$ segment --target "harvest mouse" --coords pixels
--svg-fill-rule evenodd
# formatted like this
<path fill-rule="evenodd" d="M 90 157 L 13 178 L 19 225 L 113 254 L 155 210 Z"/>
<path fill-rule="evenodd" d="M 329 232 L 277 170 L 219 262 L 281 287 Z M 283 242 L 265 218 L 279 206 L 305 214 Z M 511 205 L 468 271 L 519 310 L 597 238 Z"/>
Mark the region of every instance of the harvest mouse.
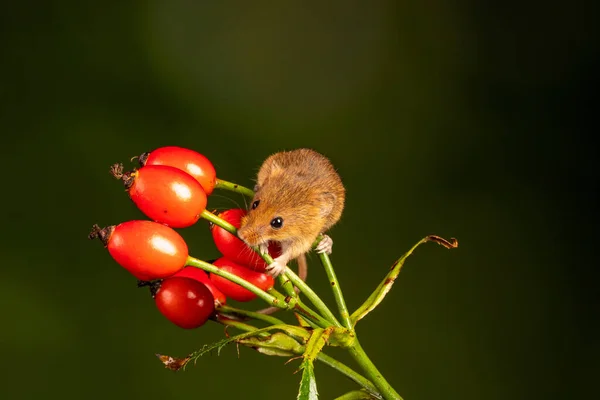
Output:
<path fill-rule="evenodd" d="M 272 276 L 277 276 L 284 271 L 287 264 L 290 260 L 304 257 L 318 236 L 335 224 L 340 218 L 344 207 L 345 189 L 339 176 L 331 163 L 325 156 L 311 149 L 298 149 L 274 154 L 267 158 L 259 169 L 255 193 L 249 212 L 241 221 L 241 226 L 238 232 L 239 237 L 250 246 L 259 246 L 262 252 L 266 252 L 269 241 L 280 242 L 281 254 L 266 269 Z M 329 236 L 325 235 L 316 248 L 319 253 L 331 253 L 333 242 Z"/>

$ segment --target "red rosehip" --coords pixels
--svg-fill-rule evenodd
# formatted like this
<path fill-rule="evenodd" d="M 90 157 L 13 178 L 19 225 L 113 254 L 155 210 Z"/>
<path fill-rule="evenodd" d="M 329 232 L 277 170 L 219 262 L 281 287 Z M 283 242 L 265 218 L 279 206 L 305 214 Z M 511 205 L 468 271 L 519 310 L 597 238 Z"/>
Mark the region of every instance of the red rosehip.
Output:
<path fill-rule="evenodd" d="M 214 166 L 207 157 L 193 150 L 175 146 L 166 146 L 154 150 L 141 155 L 138 160 L 141 166 L 150 165 L 165 165 L 175 167 L 186 172 L 196 179 L 201 185 L 207 195 L 211 194 L 216 183 L 216 172 Z"/>
<path fill-rule="evenodd" d="M 274 280 L 272 276 L 251 270 L 224 257 L 221 257 L 212 264 L 223 270 L 232 273 L 249 282 L 261 289 L 265 291 L 271 289 L 274 285 Z M 216 287 L 227 296 L 237 301 L 244 302 L 250 301 L 257 297 L 255 294 L 239 285 L 215 274 L 211 272 L 210 278 Z"/>
<path fill-rule="evenodd" d="M 213 283 L 209 278 L 208 274 L 204 271 L 202 269 L 191 266 L 186 266 L 171 277 L 181 277 L 193 279 L 204 284 L 210 291 L 214 298 L 216 303 L 222 304 L 226 304 L 226 297 Z"/>
<path fill-rule="evenodd" d="M 214 311 L 214 299 L 209 289 L 203 284 L 191 278 L 177 277 L 170 277 L 163 280 L 155 295 L 155 302 L 160 312 L 168 319 L 176 325 L 185 329 L 191 329 L 199 327 L 205 323 Z"/>
<path fill-rule="evenodd" d="M 122 174 L 122 165 L 114 165 L 113 170 L 113 176 L 122 178 L 131 199 L 144 214 L 157 222 L 163 223 L 175 228 L 183 228 L 193 225 L 199 218 L 201 213 L 205 210 L 207 201 L 206 194 L 200 183 L 189 174 L 177 168 L 163 165 L 148 165 L 137 170 Z"/>
<path fill-rule="evenodd" d="M 99 237 L 115 261 L 126 269 L 139 280 L 148 281 L 168 277 L 183 268 L 188 258 L 188 248 L 186 242 L 177 232 L 165 225 L 150 221 L 140 220 L 135 220 L 122 223 L 116 226 L 111 226 L 101 229 L 95 224 L 89 238 Z"/>
<path fill-rule="evenodd" d="M 257 271 L 264 272 L 267 266 L 266 262 L 251 248 L 241 240 L 234 235 L 222 228 L 216 225 L 211 225 L 211 231 L 216 247 L 225 257 L 251 269 Z M 241 219 L 248 211 L 241 209 L 229 209 L 217 215 L 239 229 L 241 224 Z M 273 257 L 278 257 L 280 249 L 278 245 L 274 243 L 269 243 L 269 254 Z"/>

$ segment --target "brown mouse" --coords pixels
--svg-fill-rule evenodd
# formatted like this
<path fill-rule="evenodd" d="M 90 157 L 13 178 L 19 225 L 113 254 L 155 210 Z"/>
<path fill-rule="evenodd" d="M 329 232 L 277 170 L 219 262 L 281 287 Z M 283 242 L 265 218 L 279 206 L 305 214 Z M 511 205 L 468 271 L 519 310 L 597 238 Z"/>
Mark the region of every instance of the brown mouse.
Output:
<path fill-rule="evenodd" d="M 299 149 L 273 154 L 264 161 L 258 173 L 254 196 L 249 212 L 242 220 L 238 234 L 240 238 L 250 246 L 259 246 L 264 253 L 270 241 L 277 242 L 281 245 L 282 252 L 267 269 L 271 275 L 276 276 L 283 272 L 288 262 L 293 259 L 299 258 L 308 252 L 319 234 L 324 233 L 340 219 L 344 207 L 345 189 L 339 176 L 328 158 L 311 149 Z M 331 253 L 333 242 L 329 236 L 325 235 L 315 250 L 320 253 Z"/>

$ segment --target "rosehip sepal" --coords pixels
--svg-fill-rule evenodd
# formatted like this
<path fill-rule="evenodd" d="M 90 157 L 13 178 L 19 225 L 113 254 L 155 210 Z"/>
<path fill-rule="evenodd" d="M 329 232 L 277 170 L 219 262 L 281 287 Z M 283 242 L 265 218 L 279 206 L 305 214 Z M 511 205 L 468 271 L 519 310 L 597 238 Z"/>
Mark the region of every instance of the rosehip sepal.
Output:
<path fill-rule="evenodd" d="M 98 224 L 94 224 L 90 233 L 87 238 L 91 240 L 97 238 L 102 242 L 105 247 L 108 245 L 108 241 L 110 237 L 114 231 L 115 227 L 114 225 L 108 226 L 104 228 L 100 228 Z"/>

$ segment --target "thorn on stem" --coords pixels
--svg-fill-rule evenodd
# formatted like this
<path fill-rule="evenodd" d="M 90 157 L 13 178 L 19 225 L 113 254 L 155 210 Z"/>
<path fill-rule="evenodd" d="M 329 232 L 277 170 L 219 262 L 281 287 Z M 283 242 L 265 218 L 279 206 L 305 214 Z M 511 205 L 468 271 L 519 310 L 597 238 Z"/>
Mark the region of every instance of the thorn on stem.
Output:
<path fill-rule="evenodd" d="M 297 359 L 300 359 L 304 357 L 301 354 L 300 356 L 296 356 L 289 359 L 283 364 L 286 365 L 291 362 Z M 299 371 L 295 371 L 294 374 L 297 372 Z"/>

